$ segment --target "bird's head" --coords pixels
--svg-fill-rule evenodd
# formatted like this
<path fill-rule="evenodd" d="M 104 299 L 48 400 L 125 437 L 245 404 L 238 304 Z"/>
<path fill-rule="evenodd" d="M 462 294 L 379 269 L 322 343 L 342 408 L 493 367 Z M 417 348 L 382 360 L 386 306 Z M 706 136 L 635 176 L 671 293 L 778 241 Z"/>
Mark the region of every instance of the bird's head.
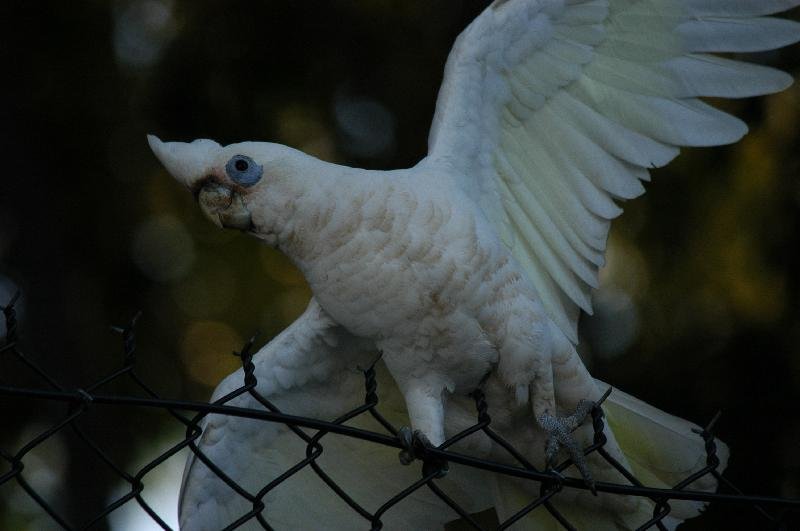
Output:
<path fill-rule="evenodd" d="M 275 217 L 287 201 L 281 199 L 281 191 L 285 192 L 285 186 L 280 185 L 283 177 L 292 171 L 292 161 L 303 154 L 290 148 L 276 144 L 261 142 L 246 142 L 222 146 L 213 140 L 199 139 L 189 143 L 179 142 L 164 142 L 152 135 L 148 135 L 148 142 L 155 155 L 173 177 L 192 191 L 204 215 L 219 227 L 248 231 L 266 240 L 275 239 Z"/>

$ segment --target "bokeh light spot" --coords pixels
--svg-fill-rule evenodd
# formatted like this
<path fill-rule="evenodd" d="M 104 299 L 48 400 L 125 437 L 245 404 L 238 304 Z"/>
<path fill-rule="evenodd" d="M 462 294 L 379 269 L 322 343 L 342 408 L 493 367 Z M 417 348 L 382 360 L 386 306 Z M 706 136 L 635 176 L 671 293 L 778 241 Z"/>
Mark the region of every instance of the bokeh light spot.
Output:
<path fill-rule="evenodd" d="M 342 94 L 337 97 L 334 102 L 334 114 L 343 142 L 343 148 L 350 154 L 358 157 L 369 158 L 376 158 L 390 154 L 395 150 L 396 136 L 395 132 L 396 120 L 389 110 L 381 103 L 373 99 L 356 97 Z"/>
<path fill-rule="evenodd" d="M 327 161 L 334 161 L 336 157 L 332 135 L 317 112 L 310 106 L 296 104 L 288 104 L 279 111 L 277 117 L 277 124 L 278 141 L 297 148 L 311 155 Z"/>
<path fill-rule="evenodd" d="M 181 279 L 191 270 L 195 257 L 193 239 L 182 223 L 172 216 L 157 216 L 146 220 L 137 227 L 133 240 L 131 252 L 134 261 L 144 274 L 153 280 L 161 282 L 171 282 Z"/>
<path fill-rule="evenodd" d="M 64 510 L 59 500 L 59 492 L 63 487 L 69 466 L 70 456 L 62 434 L 57 433 L 42 442 L 25 455 L 24 479 L 43 498 L 54 505 L 57 510 Z M 30 522 L 27 529 L 40 530 L 60 529 L 57 525 L 23 489 L 13 489 L 5 500 L 0 500 L 0 506 L 12 514 Z M 15 447 L 19 448 L 51 427 L 48 425 L 33 422 L 26 425 L 20 432 Z"/>
<path fill-rule="evenodd" d="M 190 377 L 197 382 L 210 386 L 216 386 L 222 378 L 240 366 L 240 361 L 231 353 L 240 351 L 244 343 L 240 335 L 230 326 L 224 323 L 216 321 L 199 321 L 190 325 L 184 335 L 181 345 L 181 359 Z"/>
<path fill-rule="evenodd" d="M 611 358 L 623 354 L 631 346 L 638 336 L 639 328 L 639 320 L 638 311 L 631 297 L 624 291 L 613 288 L 601 288 L 594 294 L 594 315 L 586 321 L 585 331 L 593 348 L 592 353 L 604 358 Z"/>
<path fill-rule="evenodd" d="M 279 311 L 279 317 L 283 319 L 286 327 L 299 317 L 306 308 L 312 295 L 310 289 L 306 287 L 297 287 L 283 293 L 278 297 L 277 304 Z"/>
<path fill-rule="evenodd" d="M 306 281 L 302 274 L 291 262 L 285 255 L 274 249 L 265 246 L 260 248 L 260 258 L 264 269 L 270 277 L 279 283 L 286 286 L 306 286 Z"/>
<path fill-rule="evenodd" d="M 189 316 L 196 318 L 207 318 L 212 316 L 225 314 L 230 307 L 236 295 L 238 286 L 237 276 L 226 262 L 215 257 L 205 255 L 192 275 L 188 276 L 185 280 L 174 287 L 172 294 L 177 305 Z"/>
<path fill-rule="evenodd" d="M 113 39 L 115 55 L 120 62 L 125 66 L 138 68 L 149 67 L 158 60 L 165 45 L 175 34 L 176 27 L 172 14 L 172 2 L 165 0 L 140 0 L 122 4 L 115 14 Z"/>

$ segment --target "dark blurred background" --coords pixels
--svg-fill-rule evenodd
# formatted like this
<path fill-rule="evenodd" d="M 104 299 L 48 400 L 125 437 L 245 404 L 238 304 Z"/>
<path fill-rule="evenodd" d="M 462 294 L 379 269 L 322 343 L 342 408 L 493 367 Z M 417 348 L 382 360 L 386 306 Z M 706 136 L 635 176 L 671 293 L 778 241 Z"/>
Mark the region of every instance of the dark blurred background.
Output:
<path fill-rule="evenodd" d="M 68 388 L 88 386 L 121 364 L 120 340 L 108 327 L 123 324 L 140 308 L 139 371 L 150 385 L 168 397 L 205 400 L 221 377 L 239 366 L 231 352 L 258 329 L 263 343 L 298 316 L 311 295 L 302 278 L 282 256 L 244 235 L 220 231 L 203 220 L 191 197 L 165 174 L 145 145 L 146 132 L 177 141 L 209 136 L 223 143 L 249 139 L 283 142 L 327 160 L 372 168 L 410 167 L 423 156 L 445 58 L 458 32 L 490 2 L 477 0 L 223 1 L 157 0 L 7 1 L 0 3 L 0 55 L 4 81 L 0 86 L 0 146 L 5 175 L 0 182 L 0 306 L 21 288 L 21 333 L 23 350 Z M 800 498 L 800 321 L 799 294 L 800 244 L 800 87 L 778 95 L 721 104 L 751 124 L 751 134 L 735 147 L 687 151 L 667 169 L 656 171 L 647 195 L 631 203 L 613 229 L 603 287 L 596 295 L 596 316 L 582 322 L 583 352 L 593 374 L 667 411 L 702 424 L 722 409 L 718 432 L 733 450 L 727 477 L 750 493 Z M 24 477 L 75 524 L 83 524 L 119 493 L 120 482 L 67 430 L 31 452 Z M 97 408 L 80 423 L 115 460 L 132 471 L 183 436 L 165 415 L 139 409 Z M 62 405 L 0 397 L 0 449 L 12 453 L 65 414 Z M 0 487 L 0 529 L 51 529 L 56 525 L 12 482 Z M 147 477 L 145 494 L 171 523 L 183 459 L 181 454 Z M 762 529 L 755 512 L 712 505 L 705 516 L 684 529 Z M 43 387 L 42 379 L 7 357 L 0 357 L 0 385 Z M 800 46 L 752 58 L 800 75 Z M 93 528 L 146 529 L 132 507 Z M 129 387 L 113 385 L 106 392 L 131 392 Z"/>

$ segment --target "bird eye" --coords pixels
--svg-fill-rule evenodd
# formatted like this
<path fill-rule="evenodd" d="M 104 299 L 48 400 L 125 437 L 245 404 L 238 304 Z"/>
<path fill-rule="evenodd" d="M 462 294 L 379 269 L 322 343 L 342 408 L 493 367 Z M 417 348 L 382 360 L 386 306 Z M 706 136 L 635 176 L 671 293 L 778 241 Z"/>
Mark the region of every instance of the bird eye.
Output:
<path fill-rule="evenodd" d="M 260 180 L 263 174 L 263 167 L 255 163 L 251 158 L 244 155 L 236 155 L 230 159 L 226 165 L 226 171 L 229 177 L 235 182 L 245 187 L 253 186 Z"/>

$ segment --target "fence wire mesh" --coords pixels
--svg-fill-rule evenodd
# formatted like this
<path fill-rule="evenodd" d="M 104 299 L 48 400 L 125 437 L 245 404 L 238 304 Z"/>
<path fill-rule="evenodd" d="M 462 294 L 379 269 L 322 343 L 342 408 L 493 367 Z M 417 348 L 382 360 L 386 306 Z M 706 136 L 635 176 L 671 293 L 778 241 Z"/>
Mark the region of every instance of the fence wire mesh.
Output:
<path fill-rule="evenodd" d="M 216 475 L 251 505 L 251 509 L 223 529 L 231 530 L 256 521 L 263 529 L 272 530 L 264 497 L 307 466 L 329 487 L 331 496 L 338 496 L 364 520 L 364 527 L 375 531 L 383 527 L 382 516 L 418 489 L 426 488 L 451 508 L 454 516 L 467 528 L 482 530 L 488 528 L 450 497 L 436 482 L 448 473 L 448 463 L 455 463 L 536 483 L 539 494 L 516 513 L 491 529 L 508 529 L 533 510 L 546 511 L 566 530 L 577 529 L 551 502 L 564 489 L 591 489 L 615 495 L 645 497 L 654 503 L 652 517 L 636 529 L 666 529 L 664 520 L 671 512 L 670 502 L 676 500 L 722 503 L 733 509 L 757 511 L 764 529 L 790 529 L 790 516 L 800 512 L 800 500 L 774 497 L 746 495 L 720 473 L 713 428 L 719 414 L 696 435 L 705 441 L 706 465 L 669 489 L 647 487 L 607 452 L 602 406 L 595 406 L 591 413 L 594 435 L 592 444 L 583 450 L 586 455 L 596 453 L 628 479 L 626 485 L 598 481 L 591 487 L 580 479 L 565 477 L 561 473 L 573 463 L 567 460 L 548 470 L 539 470 L 492 428 L 488 402 L 479 390 L 472 394 L 475 404 L 475 424 L 434 448 L 404 428 L 395 427 L 380 413 L 378 386 L 374 366 L 364 370 L 365 396 L 361 406 L 331 421 L 284 414 L 265 397 L 258 393 L 252 349 L 254 341 L 250 340 L 239 353 L 244 371 L 241 387 L 211 403 L 196 402 L 163 398 L 140 377 L 136 368 L 136 315 L 127 326 L 115 329 L 122 337 L 124 357 L 120 368 L 91 385 L 80 389 L 68 389 L 20 349 L 16 308 L 19 292 L 3 309 L 7 334 L 0 350 L 0 356 L 14 357 L 31 371 L 43 384 L 39 389 L 0 385 L 0 395 L 26 400 L 41 400 L 66 404 L 62 419 L 29 440 L 14 452 L 0 451 L 0 486 L 13 482 L 57 524 L 68 530 L 99 528 L 107 517 L 125 504 L 137 503 L 160 528 L 172 529 L 144 498 L 144 478 L 187 447 Z M 71 430 L 96 457 L 127 485 L 127 490 L 97 514 L 87 515 L 81 523 L 70 522 L 26 480 L 25 461 L 32 451 L 63 430 Z M 306 457 L 253 492 L 239 485 L 201 451 L 196 443 L 202 434 L 201 421 L 211 413 L 285 424 L 306 444 Z M 327 474 L 317 461 L 325 449 L 321 441 L 328 434 L 355 438 L 397 449 L 403 462 L 420 461 L 422 474 L 417 481 L 399 491 L 373 512 L 364 508 Z M 160 410 L 185 429 L 185 437 L 132 473 L 122 467 L 80 427 L 78 420 L 97 409 L 111 409 L 130 406 Z M 452 445 L 478 432 L 482 432 L 505 450 L 515 464 L 493 461 L 449 450 Z M 127 378 L 141 393 L 137 395 L 111 395 L 102 393 L 103 387 Z M 385 431 L 379 432 L 347 426 L 347 422 L 361 415 L 372 416 Z M 718 481 L 720 491 L 711 493 L 687 489 L 696 480 L 711 475 Z M 228 406 L 229 401 L 247 393 L 261 405 L 261 409 Z"/>

